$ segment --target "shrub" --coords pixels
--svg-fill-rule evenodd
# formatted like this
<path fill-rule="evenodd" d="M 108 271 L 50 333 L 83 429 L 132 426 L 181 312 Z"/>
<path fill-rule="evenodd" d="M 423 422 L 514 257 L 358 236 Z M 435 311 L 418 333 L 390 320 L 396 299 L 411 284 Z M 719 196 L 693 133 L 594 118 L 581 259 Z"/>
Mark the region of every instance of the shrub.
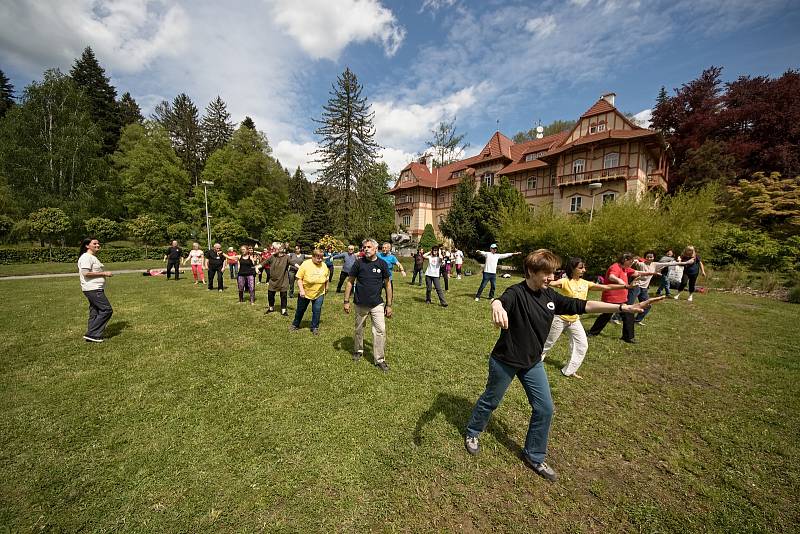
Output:
<path fill-rule="evenodd" d="M 433 228 L 431 224 L 426 224 L 422 235 L 419 242 L 419 247 L 421 247 L 428 251 L 434 246 L 439 243 L 435 235 Z"/>
<path fill-rule="evenodd" d="M 342 240 L 330 235 L 324 235 L 319 241 L 314 244 L 314 246 L 323 250 L 327 250 L 329 247 L 333 247 L 333 250 L 338 251 L 344 250 L 346 248 Z"/>
<path fill-rule="evenodd" d="M 761 274 L 760 281 L 760 289 L 765 292 L 771 292 L 775 290 L 780 284 L 779 277 L 775 273 L 771 272 L 766 272 Z"/>
<path fill-rule="evenodd" d="M 87 236 L 92 236 L 103 242 L 113 241 L 120 238 L 122 233 L 122 226 L 118 223 L 110 219 L 99 217 L 94 217 L 84 221 L 84 226 L 86 230 Z"/>
<path fill-rule="evenodd" d="M 788 293 L 788 301 L 792 303 L 800 303 L 800 283 L 791 288 Z"/>

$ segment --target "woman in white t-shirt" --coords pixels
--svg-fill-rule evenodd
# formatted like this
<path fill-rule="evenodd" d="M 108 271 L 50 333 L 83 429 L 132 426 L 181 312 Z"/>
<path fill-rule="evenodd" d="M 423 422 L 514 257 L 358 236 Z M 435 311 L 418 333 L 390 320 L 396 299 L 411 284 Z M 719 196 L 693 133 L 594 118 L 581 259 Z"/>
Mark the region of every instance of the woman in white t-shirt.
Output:
<path fill-rule="evenodd" d="M 187 259 L 190 263 L 195 285 L 198 285 L 198 281 L 204 285 L 205 285 L 204 272 L 203 270 L 204 254 L 200 247 L 199 243 L 195 242 L 187 257 L 183 260 L 182 264 L 186 264 Z"/>
<path fill-rule="evenodd" d="M 428 267 L 425 274 L 426 282 L 426 303 L 431 304 L 431 286 L 434 285 L 441 306 L 446 307 L 448 306 L 441 288 L 440 279 L 441 268 L 443 264 L 443 259 L 440 255 L 439 246 L 433 246 L 430 253 L 423 254 L 428 260 Z"/>
<path fill-rule="evenodd" d="M 81 288 L 89 303 L 89 315 L 87 331 L 83 337 L 86 341 L 99 343 L 104 341 L 103 335 L 106 326 L 114 311 L 104 293 L 105 279 L 112 276 L 112 272 L 104 271 L 104 266 L 96 256 L 97 251 L 101 248 L 98 240 L 94 238 L 87 238 L 82 241 L 80 248 L 80 256 L 78 260 L 78 266 Z"/>

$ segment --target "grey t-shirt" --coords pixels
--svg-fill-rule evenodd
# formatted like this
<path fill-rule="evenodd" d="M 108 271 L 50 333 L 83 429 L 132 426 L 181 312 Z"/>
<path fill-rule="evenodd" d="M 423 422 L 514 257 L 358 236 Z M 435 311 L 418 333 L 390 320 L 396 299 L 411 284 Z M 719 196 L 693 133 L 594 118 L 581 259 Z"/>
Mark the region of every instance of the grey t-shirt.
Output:
<path fill-rule="evenodd" d="M 306 259 L 304 253 L 297 254 L 292 253 L 288 254 L 289 264 L 289 270 L 296 273 L 298 271 L 299 267 L 303 262 Z"/>
<path fill-rule="evenodd" d="M 79 256 L 78 265 L 81 287 L 82 291 L 91 291 L 101 289 L 103 289 L 105 284 L 105 277 L 94 277 L 86 278 L 84 275 L 85 272 L 101 272 L 104 270 L 104 266 L 97 257 L 87 252 Z"/>

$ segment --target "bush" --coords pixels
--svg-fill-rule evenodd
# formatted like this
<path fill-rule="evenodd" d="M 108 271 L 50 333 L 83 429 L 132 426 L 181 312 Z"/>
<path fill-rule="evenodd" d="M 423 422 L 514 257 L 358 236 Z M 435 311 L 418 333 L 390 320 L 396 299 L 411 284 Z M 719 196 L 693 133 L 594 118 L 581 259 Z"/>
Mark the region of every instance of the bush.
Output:
<path fill-rule="evenodd" d="M 103 242 L 113 241 L 120 238 L 122 234 L 122 226 L 118 223 L 110 219 L 99 217 L 93 217 L 85 221 L 84 224 L 87 234 L 85 235 L 94 237 Z"/>
<path fill-rule="evenodd" d="M 42 248 L 0 247 L 0 264 L 20 264 L 53 262 L 58 263 L 76 263 L 79 256 L 79 247 L 57 247 L 52 249 Z M 126 247 L 122 248 L 104 248 L 99 252 L 98 257 L 103 263 L 131 261 L 137 261 L 143 259 L 143 249 L 136 247 Z M 150 248 L 145 259 L 161 260 L 166 253 L 166 247 Z"/>
<path fill-rule="evenodd" d="M 789 291 L 788 296 L 788 301 L 792 303 L 800 303 L 800 284 L 793 286 Z"/>
<path fill-rule="evenodd" d="M 439 243 L 435 235 L 433 228 L 431 224 L 426 224 L 422 235 L 419 242 L 419 247 L 423 248 L 427 251 L 430 251 L 431 248 Z"/>
<path fill-rule="evenodd" d="M 755 270 L 770 271 L 783 271 L 796 268 L 800 254 L 800 238 L 794 237 L 789 239 L 782 243 L 777 241 L 761 230 L 747 229 L 732 225 L 722 225 L 719 233 L 712 246 L 711 252 L 716 265 L 727 265 L 735 263 L 744 264 Z"/>

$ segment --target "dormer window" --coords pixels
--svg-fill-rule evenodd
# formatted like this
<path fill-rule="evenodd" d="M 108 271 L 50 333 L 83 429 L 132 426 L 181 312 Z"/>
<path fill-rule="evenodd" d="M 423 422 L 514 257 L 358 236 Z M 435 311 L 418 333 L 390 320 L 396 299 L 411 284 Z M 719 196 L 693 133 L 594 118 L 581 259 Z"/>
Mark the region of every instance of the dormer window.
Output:
<path fill-rule="evenodd" d="M 602 123 L 598 123 L 597 127 L 597 131 L 598 133 L 603 132 L 606 130 L 606 126 L 605 122 L 600 122 Z"/>
<path fill-rule="evenodd" d="M 540 158 L 546 154 L 546 151 L 538 151 L 538 152 L 526 154 L 525 159 L 526 163 Z"/>
<path fill-rule="evenodd" d="M 594 124 L 590 124 L 589 129 L 589 134 L 593 134 L 597 133 L 597 125 L 593 123 Z"/>
<path fill-rule="evenodd" d="M 535 154 L 531 153 L 525 156 L 525 161 L 528 162 L 532 161 L 536 159 L 537 159 Z"/>

